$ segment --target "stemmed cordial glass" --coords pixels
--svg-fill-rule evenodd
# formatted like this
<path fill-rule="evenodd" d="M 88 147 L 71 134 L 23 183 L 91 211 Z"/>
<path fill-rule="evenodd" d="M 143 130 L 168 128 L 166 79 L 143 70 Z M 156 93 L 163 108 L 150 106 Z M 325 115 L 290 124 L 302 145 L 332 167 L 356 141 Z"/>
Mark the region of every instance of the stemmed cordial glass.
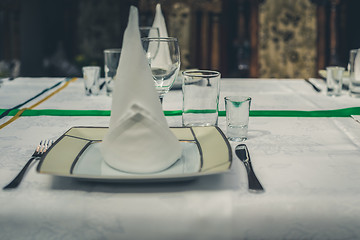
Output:
<path fill-rule="evenodd" d="M 171 88 L 178 74 L 180 67 L 180 52 L 177 38 L 169 37 L 165 38 L 142 38 L 142 42 L 152 73 L 155 84 L 156 89 L 159 94 L 160 101 L 162 102 L 164 96 Z"/>

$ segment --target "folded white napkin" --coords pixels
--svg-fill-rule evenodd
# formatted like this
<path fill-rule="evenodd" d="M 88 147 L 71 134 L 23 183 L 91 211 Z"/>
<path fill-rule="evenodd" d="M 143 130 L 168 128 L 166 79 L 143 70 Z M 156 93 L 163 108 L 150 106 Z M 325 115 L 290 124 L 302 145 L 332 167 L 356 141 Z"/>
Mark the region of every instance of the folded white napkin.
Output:
<path fill-rule="evenodd" d="M 155 67 L 159 66 L 159 67 L 163 66 L 167 64 L 171 65 L 171 62 L 169 50 L 165 45 L 160 45 L 159 48 L 158 52 L 154 59 L 152 61 L 152 66 Z M 158 3 L 156 6 L 156 11 L 154 21 L 152 27 L 155 27 L 159 29 L 159 36 L 163 38 L 168 36 L 165 20 L 161 10 L 161 5 Z"/>
<path fill-rule="evenodd" d="M 168 35 L 165 21 L 164 17 L 162 13 L 161 6 L 162 5 L 158 3 L 156 6 L 156 11 L 155 16 L 152 27 L 155 27 L 159 29 L 159 33 L 160 37 L 168 37 Z"/>
<path fill-rule="evenodd" d="M 354 62 L 354 78 L 356 79 L 360 79 L 360 53 L 358 50 L 358 54 L 357 52 Z"/>
<path fill-rule="evenodd" d="M 109 129 L 101 145 L 101 151 L 106 163 L 116 169 L 123 171 L 137 173 L 149 173 L 161 171 L 169 167 L 177 161 L 181 156 L 182 149 L 180 144 L 169 128 L 162 110 L 158 95 L 155 89 L 150 68 L 146 59 L 144 51 L 141 43 L 138 22 L 138 9 L 131 5 L 128 24 L 124 34 L 122 50 L 117 72 L 114 83 L 114 88 L 112 96 L 112 100 L 111 115 Z"/>

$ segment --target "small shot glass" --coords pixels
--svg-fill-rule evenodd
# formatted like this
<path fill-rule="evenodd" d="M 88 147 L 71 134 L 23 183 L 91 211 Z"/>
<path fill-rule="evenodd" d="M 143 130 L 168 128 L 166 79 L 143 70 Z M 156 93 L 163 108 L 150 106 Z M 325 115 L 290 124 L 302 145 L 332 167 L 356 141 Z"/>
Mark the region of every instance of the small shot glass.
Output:
<path fill-rule="evenodd" d="M 100 67 L 98 66 L 86 66 L 82 68 L 83 72 L 84 85 L 85 89 L 85 93 L 87 96 L 94 95 L 98 95 L 100 90 L 99 82 L 100 74 Z"/>
<path fill-rule="evenodd" d="M 235 141 L 239 142 L 247 140 L 248 134 L 249 113 L 250 109 L 251 101 L 251 97 L 245 96 L 225 96 L 226 122 L 226 133 L 228 140 Z"/>
<path fill-rule="evenodd" d="M 345 69 L 344 67 L 332 66 L 326 68 L 327 72 L 326 82 L 327 86 L 327 95 L 330 96 L 339 96 L 341 95 L 343 80 L 343 73 Z"/>

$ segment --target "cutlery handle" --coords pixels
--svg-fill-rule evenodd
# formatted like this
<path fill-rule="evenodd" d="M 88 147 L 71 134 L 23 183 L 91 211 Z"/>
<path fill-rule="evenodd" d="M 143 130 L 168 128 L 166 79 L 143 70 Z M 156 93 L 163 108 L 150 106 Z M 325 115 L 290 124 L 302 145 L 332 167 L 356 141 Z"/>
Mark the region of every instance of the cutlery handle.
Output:
<path fill-rule="evenodd" d="M 308 79 L 305 79 L 305 83 L 306 82 L 312 86 L 315 91 L 320 92 L 321 92 L 321 89 L 319 88 Z"/>
<path fill-rule="evenodd" d="M 36 159 L 36 157 L 31 157 L 23 168 L 18 174 L 9 184 L 4 187 L 3 186 L 3 190 L 17 188 L 21 182 L 28 168 L 34 159 Z"/>
<path fill-rule="evenodd" d="M 245 165 L 247 171 L 248 177 L 248 181 L 249 189 L 250 191 L 259 192 L 263 192 L 264 190 L 261 184 L 257 178 L 252 168 L 251 162 L 246 162 Z"/>

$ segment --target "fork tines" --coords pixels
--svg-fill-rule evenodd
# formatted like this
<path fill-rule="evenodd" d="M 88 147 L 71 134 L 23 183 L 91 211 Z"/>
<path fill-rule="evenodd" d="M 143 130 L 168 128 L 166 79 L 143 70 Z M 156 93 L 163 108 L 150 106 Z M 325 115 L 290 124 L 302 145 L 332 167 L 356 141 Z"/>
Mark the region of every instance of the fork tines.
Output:
<path fill-rule="evenodd" d="M 53 141 L 51 140 L 42 140 L 39 145 L 38 145 L 34 154 L 37 156 L 40 156 L 44 154 L 53 143 Z"/>
<path fill-rule="evenodd" d="M 51 140 L 42 140 L 38 146 L 36 148 L 32 156 L 28 161 L 26 164 L 14 179 L 7 185 L 3 188 L 4 190 L 7 189 L 17 188 L 20 183 L 22 180 L 27 170 L 31 164 L 33 160 L 39 160 L 40 158 L 48 149 L 53 143 L 53 141 Z"/>

